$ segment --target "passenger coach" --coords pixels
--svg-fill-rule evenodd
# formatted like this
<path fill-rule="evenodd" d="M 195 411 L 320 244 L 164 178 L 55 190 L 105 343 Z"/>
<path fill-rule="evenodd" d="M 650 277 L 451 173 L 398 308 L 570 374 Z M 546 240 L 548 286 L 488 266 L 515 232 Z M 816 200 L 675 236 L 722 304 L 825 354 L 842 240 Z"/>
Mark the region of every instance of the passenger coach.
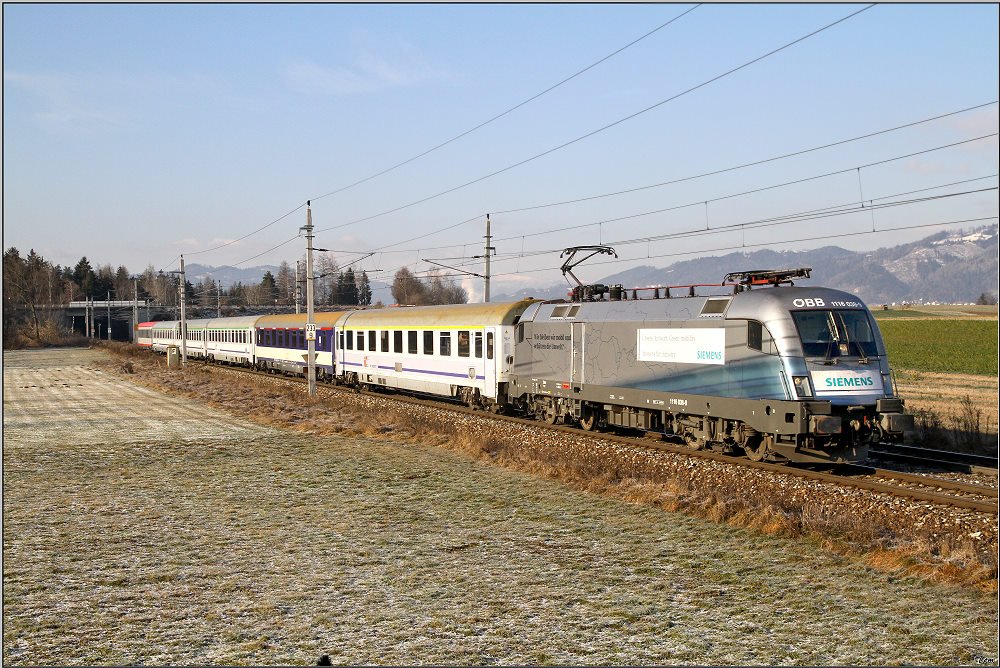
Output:
<path fill-rule="evenodd" d="M 306 314 L 288 314 L 256 317 L 255 329 L 256 337 L 256 367 L 266 371 L 304 374 L 307 366 Z M 332 312 L 315 313 L 314 320 L 316 327 L 316 371 L 318 380 L 332 380 L 337 375 L 334 345 L 334 324 L 346 313 L 342 311 Z"/>
<path fill-rule="evenodd" d="M 471 406 L 499 410 L 506 402 L 506 388 L 513 363 L 513 329 L 522 313 L 534 300 L 528 299 L 517 302 L 393 308 L 347 312 L 337 322 L 337 348 L 345 383 L 357 386 L 379 386 L 457 398 Z"/>

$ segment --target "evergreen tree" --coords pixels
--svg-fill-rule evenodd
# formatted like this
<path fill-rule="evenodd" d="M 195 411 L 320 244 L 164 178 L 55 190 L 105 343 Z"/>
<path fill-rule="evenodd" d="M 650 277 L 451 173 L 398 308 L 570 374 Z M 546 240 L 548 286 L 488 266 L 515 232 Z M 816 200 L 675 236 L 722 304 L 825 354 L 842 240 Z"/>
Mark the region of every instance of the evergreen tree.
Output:
<path fill-rule="evenodd" d="M 359 296 L 355 273 L 350 266 L 344 274 L 344 281 L 343 304 L 350 306 L 359 304 Z"/>
<path fill-rule="evenodd" d="M 367 306 L 371 304 L 372 292 L 368 276 L 363 270 L 358 280 L 358 303 L 363 306 Z"/>
<path fill-rule="evenodd" d="M 262 299 L 264 299 L 267 304 L 274 304 L 278 297 L 277 289 L 275 279 L 271 272 L 267 271 L 262 279 L 260 286 L 262 290 Z"/>
<path fill-rule="evenodd" d="M 82 292 L 83 296 L 89 297 L 93 297 L 95 293 L 95 287 L 96 275 L 85 255 L 76 265 L 73 271 L 73 279 Z"/>

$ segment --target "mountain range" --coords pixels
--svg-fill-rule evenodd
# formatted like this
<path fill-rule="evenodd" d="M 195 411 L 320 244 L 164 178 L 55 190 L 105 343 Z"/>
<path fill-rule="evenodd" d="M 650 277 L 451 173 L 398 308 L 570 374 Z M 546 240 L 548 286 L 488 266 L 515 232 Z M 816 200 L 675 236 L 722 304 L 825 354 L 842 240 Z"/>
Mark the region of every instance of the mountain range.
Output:
<path fill-rule="evenodd" d="M 909 302 L 969 303 L 976 301 L 984 293 L 996 299 L 998 295 L 998 225 L 968 230 L 944 231 L 911 243 L 865 252 L 856 252 L 833 246 L 803 251 L 785 251 L 763 250 L 686 260 L 662 267 L 644 265 L 590 281 L 608 285 L 621 285 L 627 288 L 721 282 L 725 274 L 736 271 L 808 267 L 812 268 L 811 279 L 797 281 L 796 285 L 814 285 L 839 289 L 855 294 L 870 304 Z M 240 281 L 245 284 L 259 283 L 266 271 L 277 274 L 278 266 L 266 265 L 242 269 L 229 266 L 215 267 L 193 263 L 186 266 L 188 280 L 197 285 L 207 276 L 228 286 Z M 562 283 L 524 289 L 513 293 L 493 295 L 492 301 L 512 301 L 529 296 L 546 299 L 565 297 L 569 287 Z M 578 276 L 587 276 L 585 264 L 576 272 Z"/>
<path fill-rule="evenodd" d="M 814 285 L 844 290 L 860 297 L 868 304 L 911 302 L 973 303 L 984 293 L 996 299 L 998 295 L 998 227 L 994 225 L 967 231 L 941 232 L 911 243 L 865 252 L 856 252 L 833 246 L 803 251 L 784 251 L 764 250 L 699 258 L 678 262 L 665 267 L 641 266 L 592 281 L 599 284 L 621 285 L 626 288 L 707 283 L 720 283 L 726 274 L 735 271 L 808 267 L 812 269 L 811 278 L 795 282 L 801 286 Z M 494 297 L 493 301 L 510 301 L 529 296 L 546 299 L 565 297 L 568 289 L 565 283 L 539 289 L 528 289 Z"/>

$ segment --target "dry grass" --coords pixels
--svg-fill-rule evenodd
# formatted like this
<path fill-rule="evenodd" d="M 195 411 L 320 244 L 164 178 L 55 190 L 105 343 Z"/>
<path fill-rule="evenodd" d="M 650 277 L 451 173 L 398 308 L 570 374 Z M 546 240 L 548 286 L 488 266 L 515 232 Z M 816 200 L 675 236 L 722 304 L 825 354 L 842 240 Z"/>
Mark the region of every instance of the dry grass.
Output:
<path fill-rule="evenodd" d="M 304 388 L 279 381 L 267 384 L 235 374 L 224 374 L 211 366 L 192 364 L 184 373 L 166 372 L 161 358 L 135 354 L 132 347 L 116 345 L 137 365 L 143 365 L 138 381 L 204 401 L 260 424 L 306 433 L 381 438 L 446 448 L 507 469 L 562 482 L 580 490 L 752 530 L 766 535 L 804 537 L 846 556 L 865 558 L 867 554 L 899 553 L 898 563 L 877 559 L 874 564 L 889 564 L 890 571 L 997 592 L 996 530 L 986 539 L 970 537 L 960 526 L 947 526 L 947 519 L 918 523 L 891 510 L 878 516 L 870 509 L 863 512 L 840 500 L 812 502 L 806 497 L 787 498 L 766 484 L 754 486 L 734 485 L 730 475 L 715 479 L 689 477 L 684 469 L 661 469 L 658 458 L 625 449 L 596 449 L 586 444 L 573 443 L 568 447 L 554 447 L 547 438 L 527 438 L 523 430 L 515 426 L 480 428 L 441 415 L 429 420 L 426 413 L 370 395 L 337 395 L 310 399 L 304 395 Z"/>
<path fill-rule="evenodd" d="M 956 665 L 997 657 L 995 600 L 978 592 L 888 574 L 799 539 L 767 535 L 787 531 L 785 513 L 753 513 L 679 483 L 652 483 L 639 461 L 622 459 L 606 475 L 587 480 L 596 455 L 567 474 L 598 492 L 613 489 L 629 502 L 497 466 L 498 461 L 560 471 L 559 459 L 518 454 L 501 436 L 477 444 L 468 422 L 449 436 L 402 414 L 386 414 L 364 424 L 337 399 L 290 409 L 279 398 L 303 398 L 280 387 L 248 389 L 226 382 L 244 402 L 296 416 L 299 434 L 250 423 L 225 391 L 193 369 L 168 380 L 193 393 L 216 392 L 215 401 L 234 404 L 226 413 L 126 383 L 115 363 L 67 366 L 68 352 L 32 370 L 5 362 L 3 664 L 309 664 L 325 652 L 337 663 L 355 664 L 802 665 Z M 422 429 L 455 450 L 385 439 L 406 427 L 415 439 Z M 646 505 L 649 499 L 683 508 L 702 504 L 712 522 Z M 317 434 L 322 429 L 371 430 L 379 439 Z M 455 444 L 457 433 L 480 448 L 482 462 L 468 456 L 474 445 Z M 136 377 L 155 376 L 135 357 Z M 739 526 L 760 525 L 761 532 L 727 526 L 726 517 Z"/>
<path fill-rule="evenodd" d="M 906 370 L 899 370 L 896 377 L 899 394 L 906 399 L 907 409 L 916 416 L 916 441 L 929 446 L 997 456 L 998 419 L 998 381 L 996 377 L 955 374 L 931 373 Z"/>

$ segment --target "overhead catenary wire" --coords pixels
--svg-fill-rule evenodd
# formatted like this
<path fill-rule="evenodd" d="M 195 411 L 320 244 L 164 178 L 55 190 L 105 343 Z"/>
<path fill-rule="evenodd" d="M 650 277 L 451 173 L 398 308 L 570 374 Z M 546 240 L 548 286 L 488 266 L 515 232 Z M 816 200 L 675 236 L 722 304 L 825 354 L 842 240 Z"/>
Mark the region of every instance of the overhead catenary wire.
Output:
<path fill-rule="evenodd" d="M 996 105 L 998 100 L 988 102 L 873 132 L 779 155 L 733 166 L 662 182 L 568 200 L 559 201 L 490 212 L 495 215 L 516 213 L 583 202 L 642 191 L 722 174 L 765 164 L 855 142 L 976 110 L 989 106 Z M 392 251 L 386 249 L 430 237 L 482 219 L 483 213 L 456 223 L 401 241 L 378 247 L 372 250 L 394 253 L 403 252 L 411 252 L 411 249 Z M 422 250 L 438 250 L 458 247 L 460 243 L 426 248 Z M 520 233 L 512 237 L 497 238 L 496 241 L 505 241 L 526 236 Z M 697 204 L 702 204 L 705 200 L 700 200 Z M 557 231 L 571 228 L 561 228 Z M 530 235 L 545 234 L 545 232 Z"/>
<path fill-rule="evenodd" d="M 748 248 L 766 247 L 776 245 L 807 242 L 886 233 L 909 230 L 992 221 L 998 220 L 998 216 L 986 216 L 986 217 L 917 224 L 881 229 L 873 231 L 868 229 L 861 231 L 817 236 L 804 238 L 771 240 L 756 244 L 742 244 L 738 246 L 719 247 L 646 256 L 635 258 L 620 258 L 616 260 L 609 260 L 593 262 L 592 266 L 639 261 L 646 259 L 658 259 L 727 251 L 736 251 Z M 539 273 L 545 271 L 558 271 L 558 266 L 524 270 L 518 272 L 498 273 L 493 277 L 519 275 L 527 273 Z"/>
<path fill-rule="evenodd" d="M 582 69 L 543 90 L 536 94 L 469 129 L 435 146 L 379 172 L 319 196 L 309 198 L 312 202 L 340 193 L 398 169 L 456 141 L 498 120 L 574 79 L 668 26 L 698 8 L 703 3 L 699 3 L 687 10 Z"/>
<path fill-rule="evenodd" d="M 312 198 L 306 201 L 315 201 L 342 192 L 395 170 L 450 144 L 492 123 L 563 85 L 656 33 L 698 8 L 703 3 L 699 3 L 591 64 L 514 106 L 467 130 L 421 153 L 377 173 L 335 190 Z M 306 204 L 301 204 L 294 209 L 275 220 L 237 239 L 207 249 L 186 253 L 190 256 L 218 250 L 246 239 L 270 227 L 303 208 Z M 166 265 L 161 271 L 171 266 L 181 258 L 177 256 Z"/>
<path fill-rule="evenodd" d="M 385 216 L 435 199 L 506 172 L 563 149 L 640 116 L 742 70 L 823 32 L 872 8 L 876 4 L 871 4 L 770 51 L 656 103 L 580 136 L 515 163 L 489 173 L 485 175 L 437 193 L 379 213 L 317 230 L 319 232 L 339 229 Z"/>
<path fill-rule="evenodd" d="M 682 204 L 601 220 L 531 233 L 524 233 L 506 237 L 498 237 L 494 240 L 499 242 L 534 237 L 575 230 L 657 214 L 721 201 L 790 185 L 798 184 L 888 163 L 995 137 L 999 133 L 990 134 L 937 146 L 884 159 L 829 172 L 716 197 L 698 200 Z M 389 253 L 411 253 L 416 249 L 385 250 L 401 244 L 431 236 L 436 232 L 380 247 L 373 250 Z M 424 251 L 457 248 L 463 244 L 449 245 L 418 249 Z M 451 229 L 473 221 L 481 220 L 481 215 L 447 227 Z"/>
<path fill-rule="evenodd" d="M 833 216 L 839 216 L 865 212 L 874 208 L 879 209 L 914 204 L 991 191 L 996 191 L 998 187 L 990 187 L 955 193 L 951 193 L 930 197 L 918 198 L 864 207 L 855 201 L 826 207 L 717 227 L 707 230 L 700 228 L 680 231 L 663 235 L 609 242 L 612 245 L 632 245 L 672 239 L 717 235 L 738 230 L 742 231 L 795 223 L 808 222 Z M 983 180 L 989 178 L 995 178 L 997 174 L 985 176 L 872 198 L 867 202 L 872 203 L 882 200 Z M 494 259 L 494 263 L 499 263 L 551 254 L 560 252 L 561 248 L 551 248 L 513 254 L 502 254 Z M 507 276 L 519 273 L 532 273 L 540 270 L 527 270 L 521 272 L 518 266 L 518 271 L 511 273 L 494 273 L 493 276 Z M 416 268 L 420 260 L 402 266 Z M 459 262 L 458 267 L 476 264 L 469 261 L 464 263 Z M 647 258 L 670 257 L 662 255 L 651 255 L 647 253 Z M 850 210 L 843 207 L 853 206 Z M 695 253 L 707 251 L 692 251 Z"/>
<path fill-rule="evenodd" d="M 655 237 L 644 237 L 636 242 L 658 241 L 668 238 L 678 238 L 691 235 L 728 231 L 734 228 L 751 229 L 755 225 L 766 222 L 797 218 L 808 215 L 829 212 L 848 212 L 844 207 L 856 205 L 856 201 L 829 206 L 786 215 L 763 219 L 749 223 L 741 223 L 719 226 L 706 230 L 701 228 L 672 233 Z M 991 178 L 996 178 L 998 174 L 994 174 L 922 188 L 869 199 L 869 203 L 881 200 L 979 181 Z M 494 262 L 499 262 L 515 259 L 520 259 L 536 255 L 557 252 L 561 249 L 547 249 L 539 251 L 532 251 L 528 253 L 502 253 L 495 256 Z M 725 199 L 743 194 L 756 192 L 777 186 L 770 187 L 723 197 L 717 199 Z M 701 202 L 673 207 L 677 209 L 695 206 Z M 997 189 L 988 188 L 969 192 L 978 192 Z M 607 221 L 599 221 L 588 225 L 594 226 Z M 443 258 L 453 260 L 462 258 Z M 622 242 L 608 242 L 612 244 Z"/>
<path fill-rule="evenodd" d="M 939 200 L 999 190 L 996 186 L 960 192 L 864 206 L 853 202 L 772 217 L 715 227 L 708 229 L 700 228 L 685 230 L 659 235 L 620 240 L 609 241 L 607 245 L 618 246 L 633 245 L 675 239 L 717 235 L 736 230 L 751 230 L 782 225 L 812 221 L 832 217 Z M 499 263 L 561 252 L 559 248 L 549 248 L 517 254 L 502 254 L 494 259 L 494 263 Z M 880 200 L 942 188 L 963 183 L 996 177 L 996 174 L 988 176 L 875 198 L 867 200 L 871 203 Z"/>

